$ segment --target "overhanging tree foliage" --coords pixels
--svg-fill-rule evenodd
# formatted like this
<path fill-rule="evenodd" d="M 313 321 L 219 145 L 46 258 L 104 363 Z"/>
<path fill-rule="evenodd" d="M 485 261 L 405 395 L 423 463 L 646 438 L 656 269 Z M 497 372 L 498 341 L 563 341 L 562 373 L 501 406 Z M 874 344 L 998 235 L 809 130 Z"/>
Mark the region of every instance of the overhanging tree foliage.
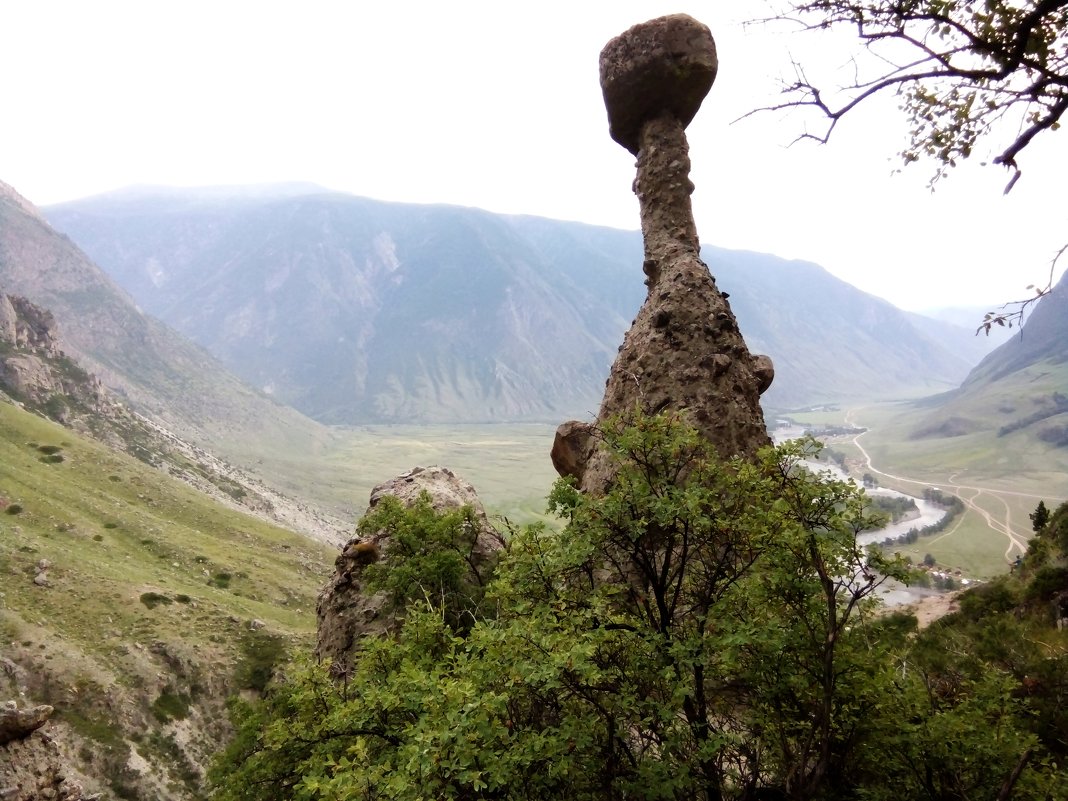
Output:
<path fill-rule="evenodd" d="M 936 180 L 960 161 L 973 155 L 980 140 L 991 139 L 995 152 L 991 162 L 1011 170 L 1007 193 L 1021 175 L 1020 156 L 1038 136 L 1057 129 L 1068 108 L 1068 0 L 790 0 L 779 5 L 777 21 L 790 20 L 805 31 L 844 29 L 854 31 L 863 49 L 854 59 L 853 79 L 844 86 L 830 87 L 810 80 L 803 64 L 795 64 L 795 77 L 784 85 L 785 100 L 773 109 L 797 107 L 816 110 L 823 123 L 800 137 L 826 143 L 840 120 L 874 96 L 895 94 L 911 124 L 908 143 L 901 154 L 906 165 L 927 156 L 937 163 Z M 1044 286 L 1028 287 L 1035 295 L 1007 304 L 1004 311 L 989 314 L 980 329 L 1021 321 L 1026 308 L 1051 290 L 1054 268 L 1063 248 L 1051 263 L 1050 278 Z"/>

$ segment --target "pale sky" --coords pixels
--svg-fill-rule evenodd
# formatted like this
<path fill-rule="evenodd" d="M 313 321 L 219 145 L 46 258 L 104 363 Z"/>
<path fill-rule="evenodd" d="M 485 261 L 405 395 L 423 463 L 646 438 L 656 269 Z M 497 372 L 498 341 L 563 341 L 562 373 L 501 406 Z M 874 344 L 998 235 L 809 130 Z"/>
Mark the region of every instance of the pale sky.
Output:
<path fill-rule="evenodd" d="M 1001 192 L 1009 176 L 999 168 L 980 168 L 983 151 L 931 192 L 926 188 L 935 165 L 922 162 L 894 175 L 908 127 L 891 97 L 843 122 L 829 145 L 789 144 L 807 124 L 801 112 L 768 113 L 730 124 L 748 110 L 775 102 L 779 78 L 789 76 L 791 56 L 828 76 L 846 73 L 852 38 L 815 41 L 783 29 L 743 28 L 740 21 L 764 15 L 762 0 L 663 2 L 657 0 L 442 2 L 164 0 L 0 0 L 0 178 L 40 206 L 136 184 L 197 186 L 305 180 L 357 195 L 397 201 L 449 203 L 637 229 L 632 156 L 610 139 L 597 74 L 597 55 L 606 41 L 635 23 L 667 13 L 687 12 L 709 25 L 719 47 L 720 77 L 689 130 L 698 229 L 704 243 L 815 261 L 843 279 L 907 309 L 984 304 L 1023 297 L 1027 283 L 1045 283 L 1052 254 L 1068 240 L 1064 194 L 1068 157 L 1064 132 L 1043 135 L 1021 158 L 1024 175 L 1007 198 Z"/>

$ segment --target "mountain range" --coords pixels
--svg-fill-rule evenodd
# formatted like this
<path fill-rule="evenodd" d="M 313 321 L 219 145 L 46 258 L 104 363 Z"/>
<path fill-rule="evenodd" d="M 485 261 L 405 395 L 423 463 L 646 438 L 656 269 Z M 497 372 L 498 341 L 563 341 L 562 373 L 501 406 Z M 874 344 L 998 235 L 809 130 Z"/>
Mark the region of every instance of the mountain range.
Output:
<path fill-rule="evenodd" d="M 5 572 L 0 693 L 56 706 L 46 745 L 97 787 L 109 787 L 116 797 L 184 800 L 203 796 L 202 767 L 230 733 L 222 709 L 227 695 L 261 691 L 287 649 L 307 648 L 316 596 L 335 551 L 215 504 L 205 494 L 282 519 L 291 530 L 302 516 L 321 534 L 323 520 L 275 508 L 284 501 L 207 451 L 240 446 L 262 471 L 266 452 L 303 455 L 284 465 L 290 473 L 307 471 L 306 485 L 334 482 L 345 469 L 382 470 L 370 448 L 338 447 L 343 435 L 280 403 L 291 402 L 323 422 L 559 419 L 595 409 L 606 368 L 642 296 L 639 234 L 528 217 L 504 217 L 470 209 L 378 203 L 301 186 L 264 191 L 128 192 L 51 209 L 46 216 L 0 183 L 0 388 L 17 403 L 0 403 L 0 564 Z M 778 378 L 765 400 L 781 406 L 882 397 L 961 386 L 908 406 L 896 425 L 903 446 L 955 471 L 1001 460 L 1012 487 L 1023 469 L 1061 483 L 1068 465 L 1068 276 L 1037 305 L 1024 330 L 968 371 L 980 352 L 970 332 L 908 315 L 833 278 L 816 265 L 708 247 L 703 254 L 733 306 L 753 349 L 774 356 Z M 541 450 L 521 454 L 508 442 L 507 458 L 523 462 L 524 481 Z M 308 455 L 317 447 L 334 450 L 313 473 Z M 206 448 L 186 447 L 170 431 L 187 433 Z M 460 427 L 447 426 L 448 438 L 465 439 Z M 482 449 L 474 458 L 498 470 Z"/>
<path fill-rule="evenodd" d="M 323 423 L 550 421 L 590 416 L 598 406 L 604 378 L 622 336 L 644 298 L 640 233 L 530 217 L 498 215 L 471 208 L 386 203 L 299 185 L 261 189 L 206 190 L 132 189 L 47 208 L 47 220 L 66 234 L 147 312 L 191 338 L 251 386 Z M 703 256 L 732 305 L 752 349 L 772 356 L 778 377 L 763 402 L 773 408 L 941 391 L 956 385 L 983 353 L 983 346 L 960 328 L 914 317 L 831 276 L 815 264 L 705 246 Z"/>
<path fill-rule="evenodd" d="M 33 206 L 7 185 L 0 183 L 0 291 L 24 297 L 55 316 L 63 350 L 101 381 L 122 400 L 174 432 L 217 447 L 255 437 L 281 445 L 320 440 L 328 435 L 321 426 L 242 383 L 209 353 L 152 316 L 143 314 L 131 297 L 67 237 L 57 232 Z"/>
<path fill-rule="evenodd" d="M 976 433 L 996 436 L 999 449 L 1007 454 L 1011 443 L 1019 439 L 1026 444 L 1017 460 L 1019 470 L 1037 457 L 1040 464 L 1048 465 L 1055 454 L 1068 470 L 1068 276 L 1067 272 L 1045 297 L 1038 302 L 1023 327 L 1010 339 L 982 360 L 970 373 L 958 389 L 940 398 L 934 411 L 927 411 L 915 425 L 915 438 L 941 437 L 951 439 Z"/>

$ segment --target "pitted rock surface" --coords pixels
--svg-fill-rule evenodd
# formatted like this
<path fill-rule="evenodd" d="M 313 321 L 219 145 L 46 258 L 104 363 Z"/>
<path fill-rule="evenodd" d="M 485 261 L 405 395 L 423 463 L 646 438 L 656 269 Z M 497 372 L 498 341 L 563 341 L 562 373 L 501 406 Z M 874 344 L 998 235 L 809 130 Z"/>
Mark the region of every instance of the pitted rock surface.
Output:
<path fill-rule="evenodd" d="M 15 701 L 8 701 L 0 706 L 0 798 L 4 801 L 36 801 L 40 799 L 55 799 L 59 801 L 94 801 L 99 795 L 85 796 L 81 785 L 75 781 L 60 749 L 52 737 L 42 729 L 52 715 L 53 707 L 45 705 L 20 709 Z"/>
<path fill-rule="evenodd" d="M 613 138 L 638 156 L 634 190 L 639 200 L 645 252 L 643 267 L 649 292 L 611 368 L 597 422 L 639 408 L 648 415 L 667 410 L 681 412 L 715 447 L 721 457 L 750 457 L 770 442 L 759 401 L 760 394 L 769 387 L 774 373 L 769 357 L 750 354 L 728 302 L 699 256 L 700 247 L 690 197 L 694 187 L 689 178 L 690 164 L 685 129 L 711 85 L 718 65 L 712 36 L 704 25 L 685 15 L 672 15 L 635 26 L 607 45 L 601 53 L 601 80 Z M 592 443 L 585 464 L 568 463 L 564 469 L 554 460 L 561 475 L 581 476 L 580 485 L 586 492 L 601 493 L 609 487 L 615 471 L 607 452 Z M 558 428 L 555 450 L 564 448 L 576 424 L 570 421 Z"/>
<path fill-rule="evenodd" d="M 356 537 L 348 541 L 335 561 L 335 572 L 320 594 L 317 603 L 317 659 L 332 659 L 335 673 L 344 674 L 359 651 L 361 639 L 370 636 L 380 636 L 394 629 L 399 621 L 384 593 L 371 594 L 363 587 L 362 574 L 366 566 L 381 559 L 388 565 L 390 540 L 383 531 L 366 538 Z M 481 526 L 476 539 L 475 559 L 486 558 L 501 548 L 500 537 L 491 524 L 473 486 L 447 468 L 434 466 L 415 468 L 377 486 L 372 490 L 366 516 L 387 496 L 396 497 L 407 506 L 413 505 L 424 491 L 429 494 L 433 508 L 440 511 L 471 505 Z"/>

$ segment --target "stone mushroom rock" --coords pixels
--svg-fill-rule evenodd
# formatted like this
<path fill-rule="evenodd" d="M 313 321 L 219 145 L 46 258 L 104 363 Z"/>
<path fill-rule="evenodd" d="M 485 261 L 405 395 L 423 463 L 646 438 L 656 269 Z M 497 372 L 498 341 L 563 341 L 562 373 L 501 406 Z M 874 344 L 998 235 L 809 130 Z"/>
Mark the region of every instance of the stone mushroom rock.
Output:
<path fill-rule="evenodd" d="M 718 63 L 713 38 L 706 27 L 687 15 L 670 15 L 635 26 L 607 44 L 600 56 L 601 82 L 613 138 L 638 157 L 634 190 L 639 200 L 645 252 L 643 267 L 648 294 L 612 366 L 596 422 L 640 409 L 648 415 L 664 411 L 680 412 L 711 442 L 722 457 L 752 457 L 758 449 L 770 443 L 758 398 L 774 377 L 770 359 L 750 354 L 729 304 L 699 254 L 700 247 L 690 197 L 694 187 L 689 179 L 690 163 L 685 128 L 696 113 L 715 76 Z M 583 491 L 598 493 L 608 489 L 615 472 L 609 455 L 595 443 L 588 448 L 585 464 L 568 464 L 562 474 L 580 476 Z M 558 443 L 572 434 L 560 430 Z"/>
<path fill-rule="evenodd" d="M 568 421 L 558 426 L 550 455 L 554 467 L 561 476 L 574 478 L 579 485 L 581 485 L 593 442 L 593 428 L 590 424 L 577 421 Z"/>
<path fill-rule="evenodd" d="M 600 54 L 601 85 L 609 120 L 611 137 L 635 155 L 639 153 L 641 128 L 646 120 L 669 110 L 684 127 L 692 121 L 714 81 L 718 71 L 718 60 L 714 41 L 708 28 L 684 13 L 659 18 L 633 27 L 607 44 Z"/>
<path fill-rule="evenodd" d="M 398 622 L 397 612 L 390 605 L 384 593 L 371 594 L 363 585 L 362 574 L 367 566 L 380 560 L 388 565 L 390 539 L 383 531 L 366 538 L 356 537 L 348 541 L 335 561 L 335 572 L 320 594 L 317 603 L 317 659 L 332 659 L 335 674 L 344 675 L 358 652 L 361 640 L 369 636 L 381 636 L 393 630 Z M 440 511 L 471 506 L 478 521 L 474 558 L 476 565 L 489 559 L 502 545 L 500 536 L 491 524 L 473 486 L 447 468 L 434 466 L 414 468 L 375 487 L 371 492 L 367 515 L 387 496 L 395 497 L 407 506 L 413 505 L 425 490 L 430 497 L 433 508 Z"/>

